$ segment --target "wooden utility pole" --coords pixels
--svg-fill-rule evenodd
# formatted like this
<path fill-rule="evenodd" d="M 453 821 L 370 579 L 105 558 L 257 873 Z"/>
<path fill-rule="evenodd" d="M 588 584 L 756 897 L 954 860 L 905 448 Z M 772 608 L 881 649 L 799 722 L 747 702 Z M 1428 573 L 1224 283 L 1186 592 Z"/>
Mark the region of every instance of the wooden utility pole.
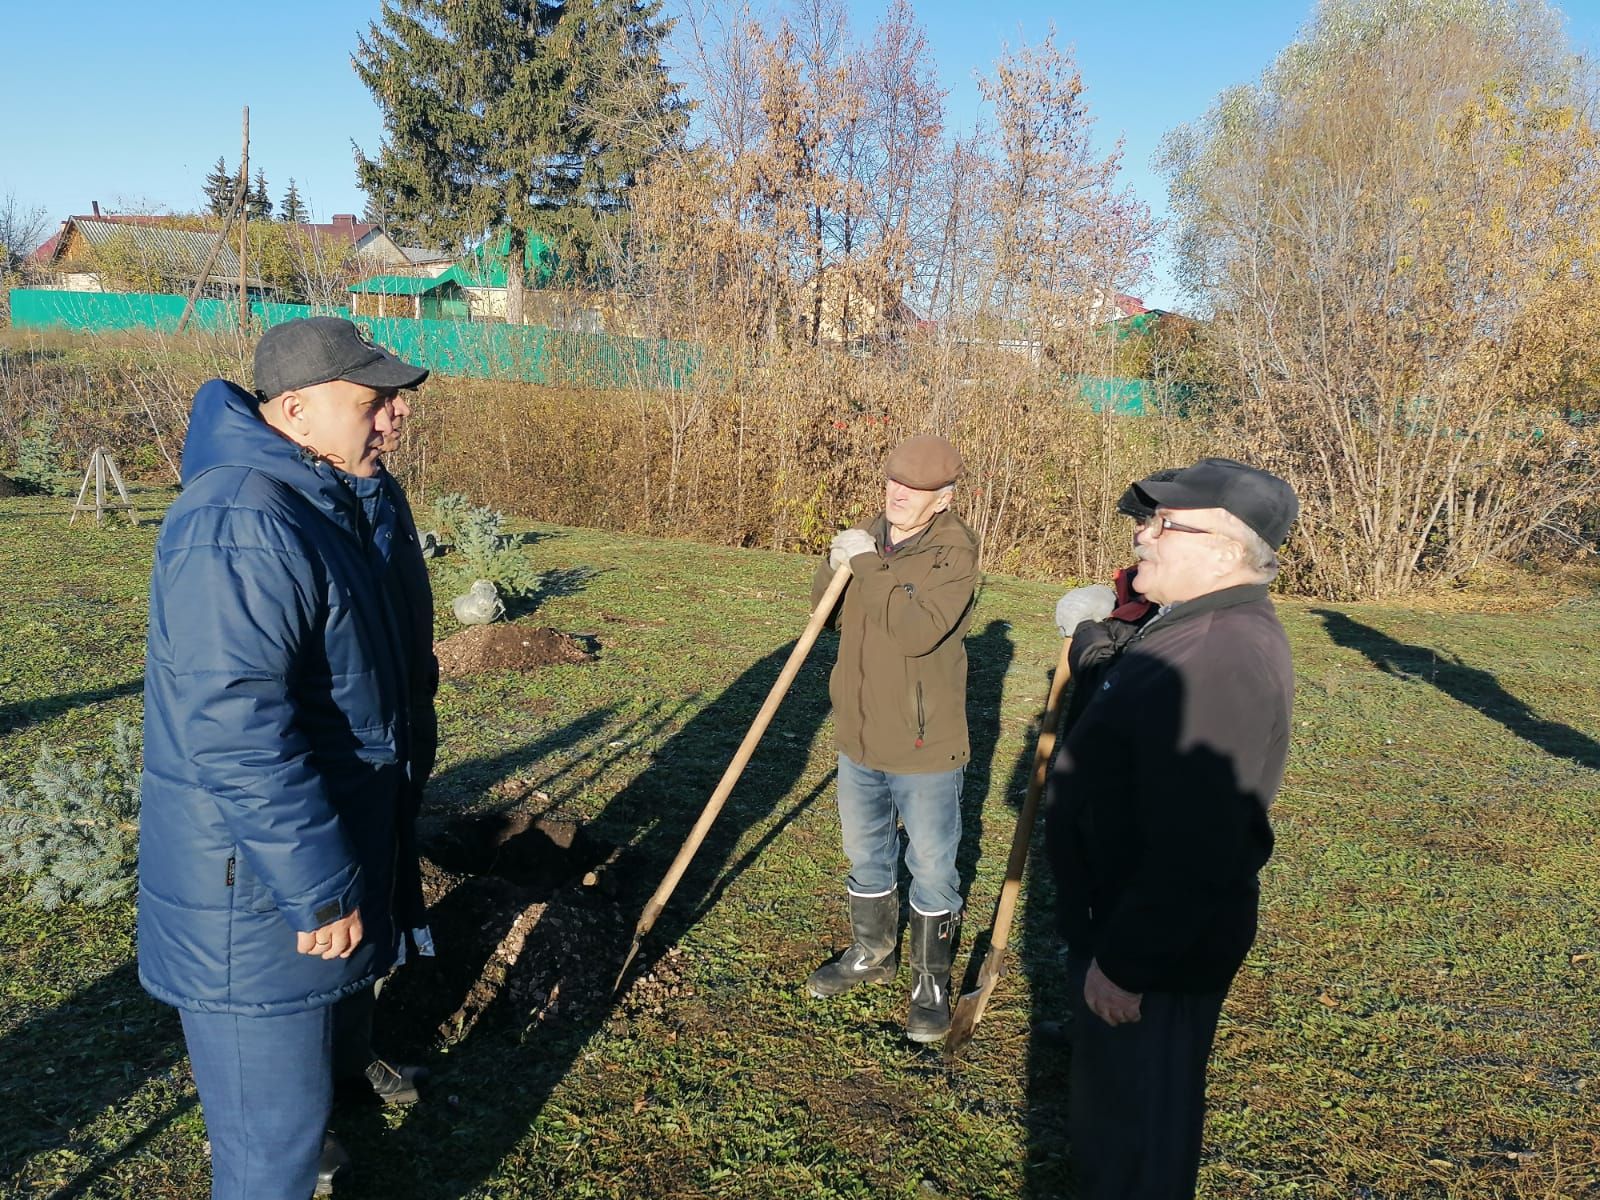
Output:
<path fill-rule="evenodd" d="M 176 332 L 182 333 L 188 322 L 199 294 L 209 277 L 221 248 L 225 245 L 234 219 L 242 215 L 245 197 L 244 177 L 242 172 L 234 190 L 233 200 L 225 219 L 224 224 L 190 290 Z M 248 107 L 244 111 L 244 131 L 243 135 L 244 153 L 247 154 L 248 142 Z"/>
<path fill-rule="evenodd" d="M 249 311 L 246 278 L 248 221 L 248 190 L 249 184 L 248 161 L 249 139 L 249 111 L 247 105 L 243 111 L 243 142 L 241 156 L 239 193 L 241 200 L 238 295 L 239 303 L 239 331 L 242 337 L 249 333 Z"/>

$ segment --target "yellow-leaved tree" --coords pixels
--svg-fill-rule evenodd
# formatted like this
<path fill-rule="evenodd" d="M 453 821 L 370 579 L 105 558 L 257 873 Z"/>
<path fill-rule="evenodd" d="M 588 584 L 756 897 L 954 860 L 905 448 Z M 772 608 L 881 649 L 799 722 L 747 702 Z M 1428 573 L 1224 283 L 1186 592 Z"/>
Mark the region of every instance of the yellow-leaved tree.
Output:
<path fill-rule="evenodd" d="M 1288 558 L 1290 584 L 1341 599 L 1393 595 L 1423 583 L 1457 578 L 1561 529 L 1596 483 L 1595 436 L 1573 405 L 1574 379 L 1592 376 L 1600 312 L 1600 157 L 1593 120 L 1595 80 L 1566 44 L 1557 14 L 1538 0 L 1324 0 L 1310 24 L 1255 85 L 1224 92 L 1204 121 L 1169 134 L 1165 150 L 1188 284 L 1211 309 L 1211 345 L 1221 376 L 1213 417 L 1240 453 L 1292 480 L 1304 507 Z"/>

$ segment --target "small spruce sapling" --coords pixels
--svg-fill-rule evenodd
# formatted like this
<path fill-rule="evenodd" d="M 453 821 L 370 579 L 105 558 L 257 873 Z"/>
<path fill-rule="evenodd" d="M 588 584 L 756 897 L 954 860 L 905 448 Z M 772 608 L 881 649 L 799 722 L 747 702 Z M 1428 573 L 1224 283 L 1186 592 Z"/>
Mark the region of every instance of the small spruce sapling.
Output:
<path fill-rule="evenodd" d="M 118 721 L 106 757 L 71 758 L 48 746 L 41 750 L 31 776 L 32 788 L 13 791 L 0 783 L 0 877 L 16 876 L 31 882 L 24 899 L 47 910 L 72 902 L 96 907 L 133 897 L 136 887 L 140 792 L 140 760 L 138 738 L 130 726 Z"/>
<path fill-rule="evenodd" d="M 470 584 L 464 594 L 455 598 L 452 606 L 458 618 L 467 624 L 487 623 L 504 614 L 504 599 L 525 595 L 537 588 L 538 574 L 521 554 L 514 537 L 504 532 L 505 515 L 488 507 L 472 505 L 460 492 L 439 497 L 434 506 L 435 517 L 442 529 L 453 539 L 453 553 L 460 558 L 460 575 Z"/>

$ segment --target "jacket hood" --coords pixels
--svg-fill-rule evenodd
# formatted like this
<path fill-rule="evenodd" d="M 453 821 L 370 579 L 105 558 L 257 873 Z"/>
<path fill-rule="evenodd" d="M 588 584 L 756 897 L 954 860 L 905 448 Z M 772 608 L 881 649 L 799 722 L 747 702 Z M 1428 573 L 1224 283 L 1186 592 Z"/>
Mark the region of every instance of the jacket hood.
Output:
<path fill-rule="evenodd" d="M 203 383 L 194 396 L 182 455 L 181 484 L 186 490 L 210 470 L 227 467 L 258 471 L 297 491 L 332 520 L 359 536 L 359 521 L 356 497 L 332 466 L 284 437 L 262 420 L 256 399 L 238 386 L 220 378 Z"/>

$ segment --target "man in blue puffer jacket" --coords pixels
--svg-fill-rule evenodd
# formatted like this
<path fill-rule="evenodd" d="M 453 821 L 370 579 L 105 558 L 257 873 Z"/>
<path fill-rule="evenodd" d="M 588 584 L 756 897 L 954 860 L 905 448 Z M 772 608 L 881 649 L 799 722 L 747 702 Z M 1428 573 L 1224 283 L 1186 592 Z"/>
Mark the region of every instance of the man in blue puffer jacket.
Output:
<path fill-rule="evenodd" d="M 412 740 L 405 632 L 385 580 L 382 548 L 394 509 L 383 503 L 379 455 L 393 425 L 396 392 L 419 385 L 428 373 L 371 344 L 347 321 L 318 317 L 270 329 L 256 349 L 254 396 L 220 379 L 206 383 L 195 395 L 183 457 L 184 492 L 165 517 L 153 568 L 147 660 L 139 904 L 139 970 L 146 990 L 179 1008 L 212 1148 L 213 1200 L 304 1200 L 313 1190 L 331 1097 L 332 1005 L 372 985 L 396 960 L 402 934 L 395 917 L 419 912 L 408 790 Z"/>

